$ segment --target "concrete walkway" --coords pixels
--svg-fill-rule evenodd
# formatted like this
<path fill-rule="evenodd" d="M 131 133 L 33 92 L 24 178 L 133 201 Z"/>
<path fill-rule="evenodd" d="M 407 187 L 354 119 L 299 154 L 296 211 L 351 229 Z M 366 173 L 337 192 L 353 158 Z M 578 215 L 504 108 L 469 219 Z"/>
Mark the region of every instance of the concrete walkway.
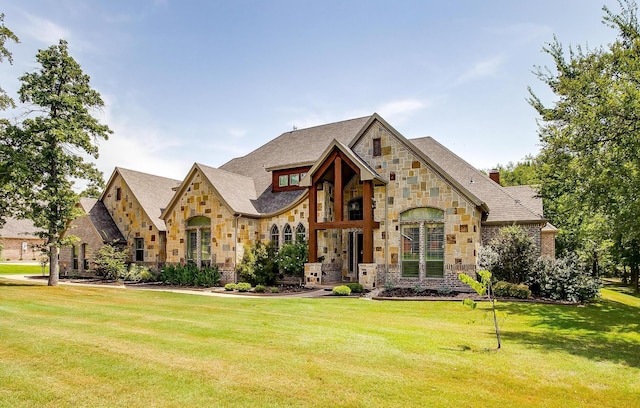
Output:
<path fill-rule="evenodd" d="M 195 295 L 219 297 L 250 298 L 258 298 L 262 299 L 273 298 L 315 298 L 330 295 L 330 291 L 325 290 L 325 288 L 317 288 L 307 291 L 288 294 L 287 293 L 277 294 L 260 294 L 252 293 L 240 294 L 237 292 L 231 292 L 220 290 L 222 288 L 215 288 L 198 290 L 192 289 L 180 289 L 161 287 L 156 288 L 147 286 L 143 287 L 136 287 L 136 285 L 114 284 L 101 284 L 89 283 L 67 282 L 61 279 L 59 285 L 102 288 L 121 289 L 138 290 L 157 291 Z M 46 285 L 47 281 L 42 275 L 23 275 L 17 274 L 15 275 L 0 275 L 0 279 L 3 279 L 22 282 L 28 282 L 32 284 L 37 284 Z"/>

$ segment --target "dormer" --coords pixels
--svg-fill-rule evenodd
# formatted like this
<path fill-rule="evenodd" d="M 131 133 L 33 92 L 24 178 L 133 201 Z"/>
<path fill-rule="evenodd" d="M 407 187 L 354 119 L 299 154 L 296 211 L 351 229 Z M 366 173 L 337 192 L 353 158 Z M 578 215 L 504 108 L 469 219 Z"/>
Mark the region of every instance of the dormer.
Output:
<path fill-rule="evenodd" d="M 271 167 L 265 170 L 272 172 L 272 191 L 275 192 L 289 191 L 306 189 L 306 187 L 301 187 L 299 184 L 300 182 L 310 169 L 313 163 L 302 163 L 290 165 Z"/>

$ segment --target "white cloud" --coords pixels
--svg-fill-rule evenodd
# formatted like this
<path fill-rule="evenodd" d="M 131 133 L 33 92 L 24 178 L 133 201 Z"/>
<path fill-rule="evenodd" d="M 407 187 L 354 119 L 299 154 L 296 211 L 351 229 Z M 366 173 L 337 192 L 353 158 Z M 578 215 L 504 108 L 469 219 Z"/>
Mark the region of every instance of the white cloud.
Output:
<path fill-rule="evenodd" d="M 491 58 L 476 62 L 471 68 L 461 74 L 455 82 L 456 85 L 458 85 L 483 78 L 496 76 L 499 70 L 507 59 L 502 55 L 498 55 Z"/>
<path fill-rule="evenodd" d="M 28 22 L 24 29 L 27 35 L 39 42 L 49 45 L 53 44 L 57 44 L 60 39 L 64 39 L 68 41 L 71 39 L 72 35 L 71 31 L 49 20 L 26 13 L 25 15 Z"/>

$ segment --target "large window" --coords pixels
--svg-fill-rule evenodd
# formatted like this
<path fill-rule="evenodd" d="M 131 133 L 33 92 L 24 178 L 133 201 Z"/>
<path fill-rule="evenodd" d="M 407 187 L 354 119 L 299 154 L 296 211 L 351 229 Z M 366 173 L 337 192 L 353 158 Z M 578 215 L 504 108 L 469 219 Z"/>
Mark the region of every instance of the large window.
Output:
<path fill-rule="evenodd" d="M 278 227 L 274 224 L 271 228 L 270 233 L 270 238 L 274 245 L 276 249 L 279 249 L 279 231 Z"/>
<path fill-rule="evenodd" d="M 441 209 L 429 208 L 417 208 L 401 214 L 401 235 L 402 257 L 402 276 L 415 278 L 430 277 L 442 278 L 444 274 L 444 213 Z"/>
<path fill-rule="evenodd" d="M 187 261 L 195 263 L 199 267 L 211 265 L 211 220 L 207 217 L 200 216 L 190 219 L 187 223 L 187 237 L 186 244 L 187 242 L 186 255 Z"/>
<path fill-rule="evenodd" d="M 283 232 L 284 244 L 289 244 L 293 242 L 293 232 L 291 226 L 288 224 L 286 224 L 283 229 Z"/>
<path fill-rule="evenodd" d="M 77 246 L 73 245 L 72 248 L 73 270 L 78 270 L 79 268 L 78 249 Z"/>

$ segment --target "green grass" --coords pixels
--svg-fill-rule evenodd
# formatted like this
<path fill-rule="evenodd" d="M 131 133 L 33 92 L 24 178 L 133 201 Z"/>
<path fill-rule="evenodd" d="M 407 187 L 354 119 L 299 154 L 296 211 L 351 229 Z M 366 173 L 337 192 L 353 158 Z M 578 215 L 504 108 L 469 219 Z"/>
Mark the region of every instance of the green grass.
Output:
<path fill-rule="evenodd" d="M 606 289 L 600 302 L 582 307 L 499 302 L 498 308 L 507 314 L 501 322 L 504 349 L 496 352 L 491 320 L 483 318 L 487 303 L 473 311 L 456 302 L 379 302 L 348 298 L 227 298 L 108 288 L 31 286 L 0 279 L 0 407 L 49 407 L 72 406 L 111 407 L 185 407 L 189 406 L 256 407 L 473 407 L 637 407 L 640 395 L 640 299 Z"/>
<path fill-rule="evenodd" d="M 18 264 L 10 264 L 0 263 L 0 275 L 15 274 L 19 274 L 42 275 L 42 268 L 40 265 Z M 45 274 L 48 274 L 49 269 L 47 265 L 45 268 Z"/>

